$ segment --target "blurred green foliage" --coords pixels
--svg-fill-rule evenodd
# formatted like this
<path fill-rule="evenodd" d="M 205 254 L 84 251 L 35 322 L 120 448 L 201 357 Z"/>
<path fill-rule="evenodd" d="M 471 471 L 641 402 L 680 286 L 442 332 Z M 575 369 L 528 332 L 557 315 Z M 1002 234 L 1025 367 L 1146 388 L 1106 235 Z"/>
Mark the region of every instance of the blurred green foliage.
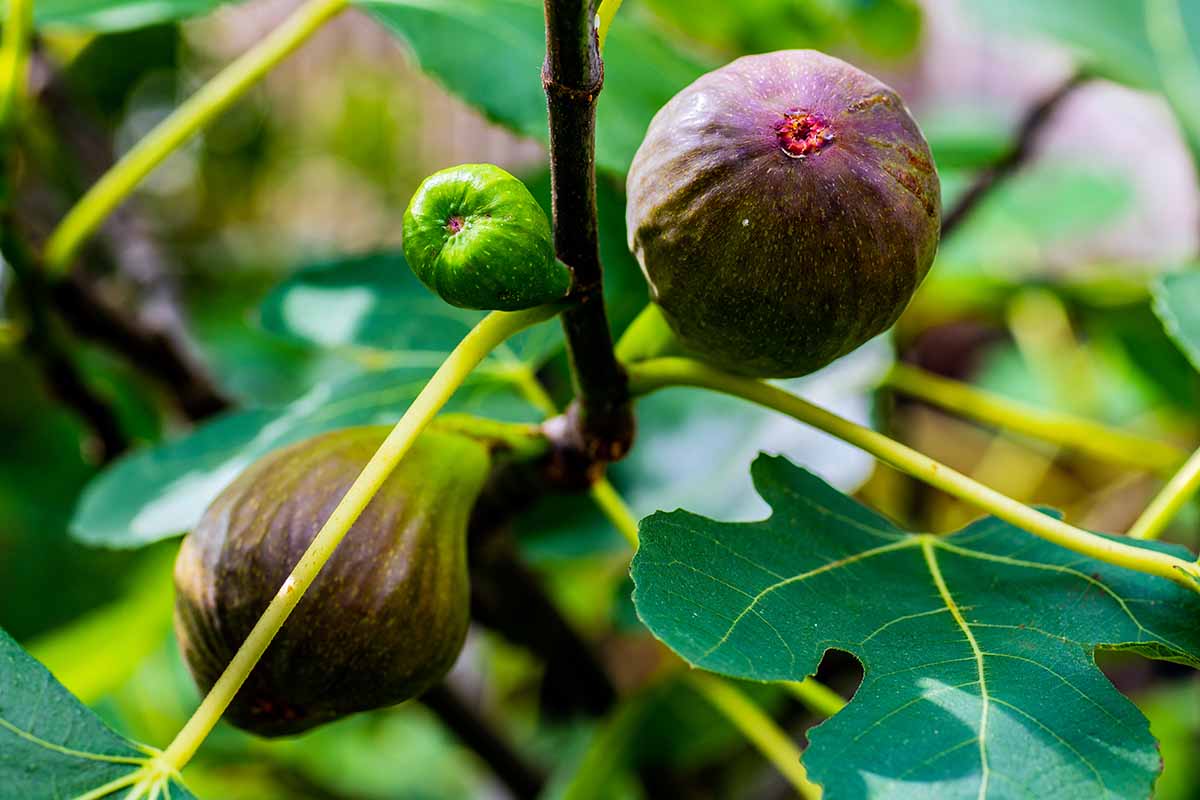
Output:
<path fill-rule="evenodd" d="M 155 238 L 166 246 L 200 350 L 239 410 L 193 429 L 134 367 L 88 345 L 73 354 L 141 450 L 99 476 L 88 433 L 47 391 L 22 347 L 20 302 L 5 298 L 0 341 L 0 588 L 0 624 L 121 733 L 155 745 L 167 742 L 198 700 L 169 635 L 171 542 L 135 553 L 85 547 L 67 536 L 70 521 L 127 544 L 182 533 L 216 487 L 253 454 L 323 425 L 394 418 L 411 393 L 378 394 L 423 380 L 466 323 L 422 294 L 397 258 L 400 214 L 422 176 L 455 161 L 493 160 L 525 176 L 536 197 L 550 204 L 544 158 L 545 102 L 537 76 L 544 48 L 538 3 L 531 0 L 375 3 L 258 88 L 153 175 L 135 202 Z M 1095 165 L 1080 158 L 1036 161 L 994 191 L 943 247 L 934 271 L 879 362 L 847 360 L 864 371 L 819 400 L 866 413 L 892 347 L 901 358 L 939 360 L 945 371 L 1006 395 L 1192 444 L 1200 427 L 1200 380 L 1186 358 L 1196 359 L 1195 269 L 1162 280 L 1156 303 L 1174 338 L 1154 318 L 1148 279 L 1178 264 L 1058 259 L 1136 212 L 1142 198 L 1128 176 Z M 652 114 L 674 91 L 715 64 L 745 53 L 796 47 L 827 49 L 883 70 L 900 85 L 922 86 L 921 63 L 932 27 L 917 0 L 628 0 L 613 29 L 599 124 L 599 217 L 610 321 L 621 332 L 646 301 L 646 287 L 625 243 L 622 175 Z M 48 55 L 65 63 L 65 81 L 102 134 L 123 148 L 249 42 L 263 23 L 255 3 L 178 25 L 217 6 L 210 0 L 38 0 Z M 185 775 L 198 796 L 216 798 L 432 798 L 478 796 L 497 789 L 487 770 L 426 711 L 413 705 L 343 721 L 298 739 L 268 744 L 221 727 Z M 826 442 L 734 402 L 680 391 L 644 401 L 639 446 L 611 475 L 639 513 L 683 505 L 724 518 L 762 513 L 744 480 L 751 450 L 790 450 L 795 461 L 853 467 L 843 485 L 856 486 L 869 466 Z M 622 541 L 590 503 L 557 496 L 538 505 L 516 523 L 523 551 L 575 621 L 602 640 L 612 659 L 649 672 L 663 654 L 621 651 L 618 644 L 643 637 L 622 578 Z M 595 768 L 612 780 L 607 796 L 637 796 L 637 774 L 673 773 L 720 796 L 741 796 L 763 766 L 739 737 L 685 686 L 667 680 L 641 697 L 620 728 L 622 746 L 603 750 Z M 1187 126 L 1190 99 L 1178 76 L 1193 68 L 1147 32 L 1147 0 L 970 2 L 965 4 L 990 34 L 1058 41 L 1087 70 L 1142 88 L 1165 89 Z M 535 695 L 543 670 L 526 655 L 484 633 L 467 652 L 460 676 L 521 749 L 568 774 L 604 736 L 604 722 L 545 723 Z M 944 103 L 932 90 L 915 92 L 913 103 L 941 169 L 947 206 L 1012 147 L 1012 114 L 985 99 Z M 1138 696 L 1168 762 L 1160 797 L 1195 796 L 1196 681 L 1167 675 Z M 1061 498 L 1117 527 L 1129 521 L 1103 504 L 1117 482 L 1134 482 L 1139 502 L 1154 487 L 1064 457 L 1029 499 Z M 936 528 L 939 504 L 930 492 L 877 468 L 861 491 L 891 517 Z M 552 325 L 513 352 L 515 365 L 535 372 L 560 403 L 570 397 L 570 375 Z M 509 418 L 537 418 L 513 384 L 495 379 L 468 393 L 461 408 Z M 877 424 L 931 452 L 956 444 L 953 427 L 923 428 L 886 401 Z M 55 167 L 70 178 L 45 204 L 63 207 L 84 185 L 83 169 L 64 162 Z M 1180 2 L 1183 34 L 1195 52 L 1200 35 L 1197 4 Z M 756 700 L 796 720 L 795 707 L 776 690 L 754 688 Z M 1170 537 L 1196 544 L 1195 509 L 1176 523 Z M 340 417 L 325 401 L 349 393 L 363 401 Z M 135 522 L 149 502 L 171 500 L 148 527 Z M 986 467 L 988 432 L 967 456 L 976 467 Z M 959 353 L 954 333 L 965 327 L 978 335 Z"/>

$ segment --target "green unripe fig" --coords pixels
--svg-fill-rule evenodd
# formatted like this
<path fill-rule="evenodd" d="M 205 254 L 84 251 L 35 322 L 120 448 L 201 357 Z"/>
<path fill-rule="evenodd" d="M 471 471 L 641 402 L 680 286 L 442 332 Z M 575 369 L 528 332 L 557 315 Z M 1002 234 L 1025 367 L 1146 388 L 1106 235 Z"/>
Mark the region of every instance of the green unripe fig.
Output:
<path fill-rule="evenodd" d="M 403 218 L 403 250 L 411 268 L 423 283 L 450 304 L 462 308 L 515 311 L 554 302 L 565 297 L 571 286 L 571 271 L 556 259 L 550 224 L 543 210 L 520 179 L 491 164 L 466 164 L 439 171 L 424 180 L 412 198 Z"/>
<path fill-rule="evenodd" d="M 289 735 L 352 713 L 387 706 L 415 697 L 443 677 L 460 653 L 469 624 L 469 589 L 466 549 L 467 519 L 490 471 L 488 446 L 460 434 L 426 430 L 359 517 L 251 673 L 225 714 L 235 725 L 264 736 Z M 386 426 L 366 426 L 330 432 L 269 454 L 252 465 L 219 495 L 184 542 L 175 564 L 175 628 L 184 658 L 202 692 L 212 686 L 338 502 L 389 432 Z"/>
<path fill-rule="evenodd" d="M 940 234 L 940 186 L 928 145 L 899 96 L 877 79 L 838 59 L 814 51 L 792 50 L 744 57 L 703 76 L 672 98 L 655 116 L 628 172 L 628 242 L 649 282 L 652 295 L 684 349 L 727 370 L 758 377 L 792 377 L 815 371 L 893 325 L 932 264 Z"/>

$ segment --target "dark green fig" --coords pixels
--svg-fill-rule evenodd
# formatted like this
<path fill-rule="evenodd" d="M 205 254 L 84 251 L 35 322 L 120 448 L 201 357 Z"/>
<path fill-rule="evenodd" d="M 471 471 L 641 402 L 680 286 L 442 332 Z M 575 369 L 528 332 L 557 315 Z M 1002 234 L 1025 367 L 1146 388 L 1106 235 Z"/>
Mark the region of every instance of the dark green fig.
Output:
<path fill-rule="evenodd" d="M 727 370 L 760 377 L 791 377 L 813 372 L 892 326 L 934 260 L 940 232 L 940 188 L 929 147 L 898 95 L 875 78 L 842 61 L 815 51 L 792 50 L 744 57 L 699 78 L 669 101 L 654 118 L 629 170 L 627 220 L 630 246 L 650 283 L 651 294 L 685 349 Z"/>
<path fill-rule="evenodd" d="M 395 704 L 418 695 L 443 677 L 461 651 L 469 620 L 469 589 L 466 555 L 466 522 L 491 468 L 487 446 L 463 435 L 426 430 L 364 510 L 240 689 L 225 715 L 237 726 L 264 736 L 289 735 L 352 713 Z M 340 499 L 390 431 L 385 425 L 333 431 L 269 454 L 252 465 L 219 495 L 184 542 L 175 564 L 175 628 L 184 658 L 202 692 L 212 686 Z"/>
<path fill-rule="evenodd" d="M 514 311 L 554 302 L 565 297 L 571 286 L 571 272 L 556 259 L 550 225 L 545 213 L 521 180 L 491 164 L 466 164 L 442 170 L 425 179 L 412 198 L 403 218 L 404 254 L 416 276 L 429 288 L 452 305 L 465 308 Z"/>

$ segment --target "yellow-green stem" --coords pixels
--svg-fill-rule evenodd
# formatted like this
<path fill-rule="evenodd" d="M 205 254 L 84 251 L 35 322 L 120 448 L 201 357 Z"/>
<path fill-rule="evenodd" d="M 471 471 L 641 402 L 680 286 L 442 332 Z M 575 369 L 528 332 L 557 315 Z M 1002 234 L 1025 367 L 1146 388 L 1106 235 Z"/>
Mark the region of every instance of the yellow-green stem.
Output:
<path fill-rule="evenodd" d="M 558 409 L 554 401 L 538 379 L 534 371 L 527 364 L 519 363 L 505 371 L 526 400 L 532 405 L 545 417 L 550 417 L 558 413 Z"/>
<path fill-rule="evenodd" d="M 166 769 L 178 771 L 188 762 L 220 717 L 271 642 L 354 522 L 415 441 L 418 435 L 489 352 L 518 331 L 549 318 L 560 310 L 552 305 L 515 313 L 493 312 L 483 319 L 453 351 L 413 402 L 335 508 L 231 661 L 188 722 L 156 762 Z"/>
<path fill-rule="evenodd" d="M 761 711 L 730 683 L 710 674 L 696 672 L 688 678 L 710 701 L 733 724 L 806 796 L 820 797 L 820 789 L 809 782 L 800 761 L 801 753 L 770 716 Z M 592 498 L 615 528 L 623 534 L 635 552 L 638 546 L 638 522 L 629 507 L 607 479 L 593 485 Z M 785 681 L 783 686 L 816 714 L 829 717 L 841 710 L 846 702 L 835 691 L 811 678 L 801 681 Z M 816 794 L 806 794 L 809 789 Z"/>
<path fill-rule="evenodd" d="M 781 412 L 843 440 L 908 474 L 1046 540 L 1081 554 L 1121 567 L 1169 579 L 1193 591 L 1200 592 L 1200 567 L 1197 563 L 1103 537 L 1075 527 L 1016 501 L 886 436 L 846 420 L 781 389 L 761 381 L 728 374 L 691 359 L 667 358 L 632 365 L 628 368 L 631 392 L 641 394 L 670 386 L 694 386 L 733 395 Z"/>
<path fill-rule="evenodd" d="M 602 0 L 597 13 L 597 29 L 599 46 L 602 51 L 606 41 L 608 31 L 612 22 L 621 6 L 623 0 Z"/>
<path fill-rule="evenodd" d="M 176 149 L 226 109 L 331 19 L 348 6 L 348 0 L 309 0 L 264 39 L 224 69 L 143 138 L 102 177 L 67 214 L 51 235 L 46 245 L 45 260 L 49 270 L 66 270 L 79 246 L 101 225 L 106 217 L 133 191 L 143 178 Z"/>
<path fill-rule="evenodd" d="M 593 484 L 590 491 L 593 501 L 614 527 L 625 539 L 633 551 L 637 551 L 639 542 L 639 534 L 637 521 L 631 510 L 608 479 L 601 479 Z"/>
<path fill-rule="evenodd" d="M 820 797 L 819 789 L 808 782 L 800 760 L 800 752 L 771 718 L 755 707 L 730 685 L 715 690 L 721 701 L 713 699 L 713 705 L 747 736 L 750 741 L 763 752 L 802 793 L 809 789 L 817 793 L 807 796 Z M 637 519 L 624 499 L 606 477 L 592 484 L 590 494 L 593 501 L 618 532 L 624 537 L 634 551 L 638 549 L 639 533 Z M 788 682 L 785 686 L 815 712 L 830 715 L 840 709 L 844 701 L 830 689 L 811 679 L 801 682 Z M 548 417 L 558 412 L 555 404 L 532 372 L 518 368 L 513 374 L 513 379 L 527 399 Z M 710 690 L 713 683 L 722 684 L 721 680 L 710 675 L 701 675 Z"/>
<path fill-rule="evenodd" d="M 636 552 L 638 542 L 638 528 L 636 519 L 620 495 L 606 478 L 601 478 L 591 486 L 590 495 L 595 503 Z M 547 417 L 555 415 L 558 411 L 556 404 L 529 367 L 522 364 L 513 367 L 510 377 L 527 401 Z"/>
<path fill-rule="evenodd" d="M 618 361 L 625 363 L 637 362 L 681 353 L 677 340 L 659 306 L 654 303 L 648 303 L 623 332 L 615 347 L 615 351 Z"/>
<path fill-rule="evenodd" d="M 1130 528 L 1128 535 L 1132 538 L 1146 540 L 1158 538 L 1181 508 L 1200 488 L 1200 450 L 1197 450 L 1171 479 Z"/>
<path fill-rule="evenodd" d="M 1184 461 L 1186 453 L 1170 444 L 1114 429 L 1094 421 L 1030 406 L 903 364 L 897 364 L 886 378 L 884 385 L 965 417 L 1074 449 L 1093 456 L 1169 475 Z"/>
<path fill-rule="evenodd" d="M 775 724 L 773 720 L 731 683 L 702 672 L 693 672 L 688 675 L 689 684 L 742 732 L 784 776 L 801 795 L 808 800 L 816 800 L 822 796 L 819 786 L 809 781 L 806 771 L 801 762 L 801 752 L 795 743 Z"/>
<path fill-rule="evenodd" d="M 802 681 L 788 681 L 783 683 L 785 688 L 811 711 L 821 716 L 830 717 L 842 710 L 847 701 L 839 694 L 827 686 L 810 677 Z"/>
<path fill-rule="evenodd" d="M 33 0 L 8 0 L 7 14 L 3 28 L 3 38 L 0 42 L 0 131 L 6 130 L 11 123 L 20 97 L 23 93 L 26 80 L 33 14 Z"/>

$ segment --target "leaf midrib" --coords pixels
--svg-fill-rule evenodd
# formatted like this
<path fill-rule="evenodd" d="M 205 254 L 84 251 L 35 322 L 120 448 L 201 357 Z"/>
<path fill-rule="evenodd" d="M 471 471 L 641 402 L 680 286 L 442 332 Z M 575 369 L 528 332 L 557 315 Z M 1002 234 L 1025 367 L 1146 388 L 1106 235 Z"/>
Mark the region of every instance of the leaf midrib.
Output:
<path fill-rule="evenodd" d="M 991 699 L 987 683 L 984 655 L 970 627 L 947 585 L 940 569 L 935 552 L 936 539 L 929 535 L 920 537 L 922 554 L 931 576 L 944 603 L 967 640 L 972 652 L 977 668 L 981 705 L 978 737 L 981 767 L 981 777 L 978 795 L 979 800 L 983 800 L 987 795 L 990 773 L 986 744 L 988 721 Z"/>

